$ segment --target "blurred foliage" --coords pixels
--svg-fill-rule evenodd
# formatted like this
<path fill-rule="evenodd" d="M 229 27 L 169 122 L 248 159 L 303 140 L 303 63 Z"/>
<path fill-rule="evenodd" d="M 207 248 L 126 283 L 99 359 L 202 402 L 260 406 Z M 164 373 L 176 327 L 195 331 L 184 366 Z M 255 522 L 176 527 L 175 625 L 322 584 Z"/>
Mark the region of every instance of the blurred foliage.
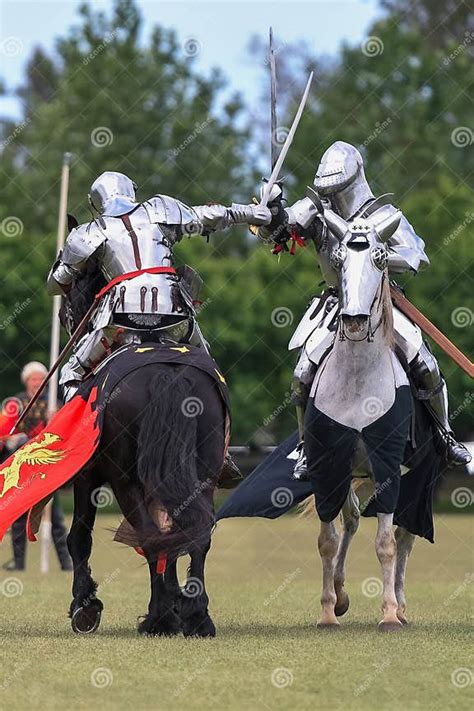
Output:
<path fill-rule="evenodd" d="M 257 140 L 268 154 L 268 137 L 262 134 L 269 105 L 246 109 L 238 95 L 223 105 L 221 97 L 226 82 L 218 70 L 206 78 L 194 71 L 192 47 L 181 46 L 175 33 L 156 27 L 148 44 L 142 40 L 140 14 L 131 0 L 118 0 L 111 18 L 83 6 L 79 25 L 59 40 L 53 56 L 37 48 L 30 59 L 20 94 L 26 106 L 25 121 L 18 127 L 2 121 L 3 150 L 0 171 L 0 220 L 13 215 L 25 225 L 21 238 L 0 233 L 4 280 L 0 293 L 2 396 L 17 388 L 18 369 L 28 358 L 46 358 L 50 324 L 50 304 L 43 285 L 54 250 L 61 159 L 65 148 L 73 153 L 69 208 L 82 221 L 88 220 L 86 196 L 91 181 L 104 169 L 122 170 L 136 179 L 142 199 L 161 191 L 192 204 L 246 200 L 257 190 L 249 157 Z M 472 326 L 455 327 L 453 313 L 459 308 L 474 310 L 472 280 L 474 210 L 469 183 L 472 178 L 472 63 L 469 56 L 474 40 L 463 17 L 443 3 L 422 0 L 414 6 L 404 0 L 384 0 L 381 16 L 368 31 L 369 40 L 361 46 L 344 45 L 336 59 L 313 58 L 309 47 L 277 44 L 277 68 L 279 80 L 279 124 L 289 126 L 307 69 L 315 67 L 315 86 L 285 167 L 289 201 L 299 198 L 312 179 L 322 152 L 337 138 L 356 144 L 364 154 L 368 179 L 375 193 L 395 192 L 395 200 L 425 240 L 432 266 L 414 278 L 403 279 L 408 295 L 463 351 L 472 350 Z M 287 343 L 311 296 L 319 291 L 321 278 L 314 249 L 299 250 L 296 256 L 273 257 L 268 246 L 255 246 L 243 230 L 234 230 L 226 234 L 183 241 L 176 253 L 200 271 L 205 281 L 200 322 L 231 387 L 234 410 L 234 442 L 241 443 L 262 435 L 262 428 L 276 438 L 284 437 L 296 424 L 288 396 L 295 355 L 287 352 Z M 461 405 L 473 387 L 468 378 L 435 347 L 450 387 L 452 409 L 462 407 L 455 424 L 458 434 L 473 435 L 469 408 Z M 90 137 L 98 127 L 108 128 L 114 139 L 109 145 L 96 146 Z M 262 61 L 262 81 L 268 86 L 268 65 Z M 262 43 L 254 40 L 253 53 L 262 52 Z"/>

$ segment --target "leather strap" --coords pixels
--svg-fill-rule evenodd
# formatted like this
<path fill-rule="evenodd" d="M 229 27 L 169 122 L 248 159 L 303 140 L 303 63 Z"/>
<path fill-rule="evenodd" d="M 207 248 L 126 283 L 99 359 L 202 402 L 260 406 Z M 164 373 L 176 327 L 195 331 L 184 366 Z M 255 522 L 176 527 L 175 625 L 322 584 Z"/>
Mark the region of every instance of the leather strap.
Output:
<path fill-rule="evenodd" d="M 130 218 L 128 214 L 123 214 L 125 215 L 121 215 L 121 219 L 124 224 L 131 239 L 134 253 L 135 262 L 137 269 L 141 269 L 142 265 L 137 236 L 131 224 Z"/>

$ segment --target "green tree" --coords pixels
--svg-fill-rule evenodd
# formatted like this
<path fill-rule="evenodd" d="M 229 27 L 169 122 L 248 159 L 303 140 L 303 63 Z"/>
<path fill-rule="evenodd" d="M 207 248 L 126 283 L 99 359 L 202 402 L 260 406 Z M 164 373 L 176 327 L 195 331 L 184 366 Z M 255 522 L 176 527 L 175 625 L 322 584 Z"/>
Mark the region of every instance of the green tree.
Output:
<path fill-rule="evenodd" d="M 17 91 L 24 103 L 25 116 L 17 126 L 8 121 L 1 121 L 2 159 L 0 170 L 0 248 L 4 273 L 0 299 L 0 311 L 2 375 L 0 393 L 7 394 L 17 381 L 19 368 L 29 357 L 47 359 L 50 324 L 50 301 L 43 286 L 54 255 L 61 163 L 65 149 L 73 153 L 68 211 L 75 213 L 81 222 L 89 220 L 86 197 L 92 180 L 105 169 L 120 170 L 132 176 L 139 186 L 138 197 L 144 199 L 161 191 L 193 204 L 240 199 L 252 189 L 244 161 L 249 132 L 237 127 L 244 109 L 237 95 L 222 105 L 221 94 L 226 82 L 218 70 L 204 78 L 194 68 L 194 56 L 200 47 L 193 44 L 181 46 L 175 33 L 156 26 L 147 45 L 141 38 L 142 20 L 133 0 L 117 0 L 110 16 L 94 11 L 91 4 L 81 6 L 78 25 L 58 40 L 53 55 L 36 48 L 28 62 L 24 85 Z M 238 252 L 246 247 L 247 239 L 238 231 L 219 245 L 221 253 Z"/>
<path fill-rule="evenodd" d="M 473 171 L 472 145 L 474 133 L 471 127 L 473 70 L 470 52 L 474 43 L 474 33 L 469 30 L 467 6 L 461 5 L 453 14 L 451 4 L 424 1 L 414 4 L 404 0 L 390 0 L 384 3 L 385 14 L 368 29 L 368 38 L 359 46 L 343 45 L 337 60 L 318 62 L 307 52 L 306 61 L 300 56 L 299 65 L 315 67 L 315 84 L 285 167 L 290 202 L 303 194 L 306 185 L 311 183 L 322 152 L 335 140 L 345 140 L 359 147 L 364 155 L 368 179 L 375 194 L 394 192 L 394 199 L 425 241 L 431 265 L 414 278 L 401 278 L 410 299 L 465 352 L 472 352 L 473 298 L 472 268 L 474 255 L 473 233 L 474 219 L 471 188 Z M 457 432 L 465 436 L 473 433 L 468 403 L 472 398 L 472 382 L 439 348 L 433 346 L 449 383 L 452 410 L 462 406 L 456 425 Z M 286 111 L 280 118 L 280 124 L 288 126 L 305 79 L 303 75 L 289 86 L 287 61 L 294 63 L 293 48 L 284 46 L 277 55 L 278 71 L 283 64 L 283 106 Z M 298 260 L 303 284 L 313 266 L 306 260 Z M 264 135 L 262 148 L 266 149 L 267 140 Z"/>

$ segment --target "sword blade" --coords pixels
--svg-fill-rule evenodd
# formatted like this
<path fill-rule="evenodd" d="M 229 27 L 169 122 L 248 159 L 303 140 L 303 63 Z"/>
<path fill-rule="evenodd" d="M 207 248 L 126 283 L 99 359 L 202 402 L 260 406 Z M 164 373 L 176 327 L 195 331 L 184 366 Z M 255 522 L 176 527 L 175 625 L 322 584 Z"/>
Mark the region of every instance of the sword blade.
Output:
<path fill-rule="evenodd" d="M 274 168 L 277 158 L 277 144 L 276 146 L 277 128 L 276 101 L 276 63 L 273 42 L 273 32 L 270 26 L 269 35 L 269 61 L 271 85 L 271 95 L 270 99 L 271 109 L 271 168 Z"/>
<path fill-rule="evenodd" d="M 277 179 L 286 156 L 293 140 L 305 106 L 313 76 L 313 72 L 311 72 L 304 91 L 302 98 L 291 127 L 275 164 L 273 168 L 271 176 L 265 186 L 261 200 L 260 205 L 266 207 L 268 202 L 269 197 L 271 190 Z"/>

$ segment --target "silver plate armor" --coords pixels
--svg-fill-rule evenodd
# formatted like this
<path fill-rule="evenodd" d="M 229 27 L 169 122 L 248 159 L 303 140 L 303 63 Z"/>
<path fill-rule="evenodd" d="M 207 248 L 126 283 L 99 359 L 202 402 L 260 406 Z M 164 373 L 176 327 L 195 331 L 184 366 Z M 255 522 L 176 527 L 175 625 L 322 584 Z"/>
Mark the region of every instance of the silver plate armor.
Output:
<path fill-rule="evenodd" d="M 127 176 L 121 173 L 112 171 L 106 171 L 97 178 L 92 185 L 89 195 L 89 200 L 91 204 L 99 214 L 106 216 L 116 216 L 128 213 L 137 207 L 137 201 L 135 196 L 136 184 Z"/>
<path fill-rule="evenodd" d="M 337 141 L 329 147 L 323 155 L 314 179 L 314 185 L 319 197 L 330 197 L 332 208 L 343 218 L 350 219 L 369 201 L 375 198 L 365 178 L 362 156 L 359 151 L 352 145 L 342 141 Z"/>

